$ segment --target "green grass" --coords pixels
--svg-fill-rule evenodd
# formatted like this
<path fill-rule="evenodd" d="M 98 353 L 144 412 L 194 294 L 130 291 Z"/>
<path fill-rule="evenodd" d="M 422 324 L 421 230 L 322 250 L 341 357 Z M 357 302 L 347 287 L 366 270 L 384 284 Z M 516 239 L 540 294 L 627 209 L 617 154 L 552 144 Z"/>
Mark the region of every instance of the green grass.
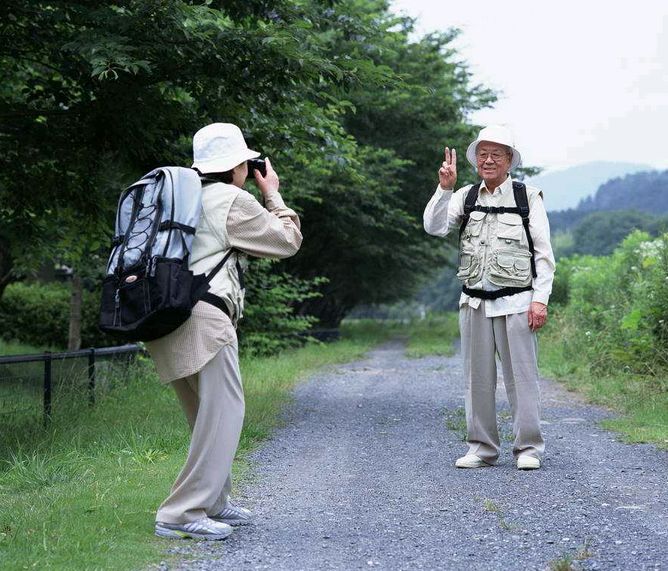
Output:
<path fill-rule="evenodd" d="M 403 340 L 406 344 L 406 355 L 411 358 L 419 358 L 432 355 L 449 356 L 454 355 L 454 342 L 458 336 L 458 318 L 456 312 L 430 314 L 424 319 L 416 319 L 408 321 L 390 320 L 381 321 L 373 320 L 351 320 L 344 323 L 349 327 L 354 327 L 356 332 L 374 336 L 392 337 Z"/>
<path fill-rule="evenodd" d="M 665 378 L 634 374 L 622 371 L 604 374 L 592 371 L 585 349 L 577 350 L 568 344 L 568 339 L 574 336 L 569 330 L 569 325 L 557 314 L 540 337 L 540 367 L 542 375 L 559 380 L 570 390 L 582 393 L 590 402 L 606 406 L 620 413 L 620 418 L 603 421 L 602 426 L 620 433 L 625 441 L 633 443 L 652 443 L 661 448 L 668 448 L 668 386 Z"/>
<path fill-rule="evenodd" d="M 425 320 L 412 322 L 407 332 L 408 338 L 406 356 L 413 358 L 418 358 L 430 355 L 450 356 L 454 354 L 454 342 L 458 336 L 458 318 L 457 313 L 450 313 L 430 315 Z"/>
<path fill-rule="evenodd" d="M 134 365 L 130 381 L 112 383 L 110 389 L 99 391 L 96 408 L 89 409 L 84 398 L 73 398 L 69 404 L 63 400 L 54 409 L 53 422 L 47 430 L 33 419 L 0 418 L 0 507 L 0 568 L 4 570 L 33 569 L 137 569 L 165 558 L 170 544 L 153 536 L 153 520 L 156 508 L 167 493 L 185 458 L 189 437 L 186 423 L 172 391 L 157 381 L 150 361 L 145 359 Z M 376 328 L 348 325 L 343 340 L 327 345 L 312 345 L 271 358 L 243 359 L 241 365 L 246 397 L 247 413 L 236 465 L 236 475 L 245 468 L 244 456 L 279 423 L 282 407 L 289 398 L 289 389 L 300 379 L 325 365 L 357 359 L 375 344 L 387 338 L 389 332 Z"/>
<path fill-rule="evenodd" d="M 27 354 L 40 353 L 49 348 L 37 347 L 18 342 L 6 341 L 0 339 L 0 356 L 14 355 Z"/>
<path fill-rule="evenodd" d="M 549 571 L 576 571 L 577 569 L 574 565 L 574 558 L 572 554 L 566 553 L 559 558 L 549 562 Z"/>
<path fill-rule="evenodd" d="M 445 410 L 445 425 L 448 430 L 455 432 L 461 441 L 466 441 L 467 431 L 466 416 L 464 407 L 457 407 L 457 408 Z"/>

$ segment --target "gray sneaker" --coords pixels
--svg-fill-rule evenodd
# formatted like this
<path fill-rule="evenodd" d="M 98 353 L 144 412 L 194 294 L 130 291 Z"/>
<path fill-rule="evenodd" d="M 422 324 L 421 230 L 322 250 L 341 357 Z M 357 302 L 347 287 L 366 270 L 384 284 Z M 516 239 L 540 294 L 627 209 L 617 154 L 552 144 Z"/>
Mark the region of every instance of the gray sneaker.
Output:
<path fill-rule="evenodd" d="M 220 521 L 216 521 L 207 517 L 205 517 L 191 523 L 179 524 L 173 524 L 161 522 L 156 522 L 155 529 L 155 534 L 160 537 L 176 539 L 221 540 L 229 536 L 233 531 L 231 526 Z"/>
<path fill-rule="evenodd" d="M 252 513 L 248 509 L 235 505 L 229 501 L 225 508 L 217 514 L 209 517 L 215 521 L 234 526 L 249 525 L 252 521 Z"/>

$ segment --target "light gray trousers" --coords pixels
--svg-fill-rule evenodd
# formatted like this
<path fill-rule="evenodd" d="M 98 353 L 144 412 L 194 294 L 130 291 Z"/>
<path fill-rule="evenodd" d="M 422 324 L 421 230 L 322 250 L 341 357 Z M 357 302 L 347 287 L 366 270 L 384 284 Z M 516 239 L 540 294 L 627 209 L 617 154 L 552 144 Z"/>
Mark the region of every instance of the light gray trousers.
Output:
<path fill-rule="evenodd" d="M 245 405 L 236 345 L 226 345 L 197 374 L 171 382 L 189 422 L 192 434 L 187 460 L 168 497 L 161 505 L 156 516 L 156 521 L 167 523 L 189 523 L 220 512 L 227 502 L 231 489 L 231 467 L 238 445 L 244 418 Z"/>
<path fill-rule="evenodd" d="M 536 334 L 529 329 L 527 312 L 495 317 L 486 317 L 483 301 L 477 309 L 465 305 L 460 308 L 460 329 L 466 389 L 465 402 L 469 453 L 477 455 L 487 463 L 494 464 L 499 456 L 500 444 L 497 426 L 495 397 L 497 380 L 496 353 L 501 361 L 505 388 L 512 412 L 514 441 L 513 452 L 515 457 L 525 454 L 539 458 L 544 451 L 544 442 L 540 428 L 540 397 Z"/>

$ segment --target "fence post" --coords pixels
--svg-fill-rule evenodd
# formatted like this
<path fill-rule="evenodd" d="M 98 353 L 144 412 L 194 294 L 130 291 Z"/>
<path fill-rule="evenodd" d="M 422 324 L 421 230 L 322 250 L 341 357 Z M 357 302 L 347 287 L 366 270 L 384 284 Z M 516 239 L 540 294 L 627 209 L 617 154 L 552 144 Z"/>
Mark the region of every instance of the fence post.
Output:
<path fill-rule="evenodd" d="M 52 357 L 50 352 L 46 352 L 44 363 L 44 373 L 43 396 L 43 421 L 45 426 L 47 426 L 50 420 L 51 416 L 52 382 Z"/>
<path fill-rule="evenodd" d="M 88 381 L 89 401 L 89 405 L 92 406 L 95 404 L 95 387 L 96 383 L 95 366 L 95 348 L 91 348 L 88 357 Z"/>

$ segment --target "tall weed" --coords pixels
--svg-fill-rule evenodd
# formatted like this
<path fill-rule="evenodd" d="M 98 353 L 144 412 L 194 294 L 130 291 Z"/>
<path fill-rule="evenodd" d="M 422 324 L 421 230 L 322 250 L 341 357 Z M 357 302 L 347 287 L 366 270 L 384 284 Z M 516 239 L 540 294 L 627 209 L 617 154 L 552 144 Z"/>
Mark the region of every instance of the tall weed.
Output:
<path fill-rule="evenodd" d="M 623 432 L 629 440 L 636 442 L 653 442 L 665 448 L 668 443 L 668 234 L 652 240 L 646 233 L 634 232 L 611 255 L 603 257 L 585 256 L 574 257 L 559 262 L 555 284 L 557 304 L 552 317 L 541 337 L 541 367 L 545 373 L 564 380 L 569 387 L 585 392 L 593 401 L 605 404 L 624 412 L 626 416 L 609 422 L 607 426 Z"/>
<path fill-rule="evenodd" d="M 600 257 L 586 256 L 571 259 L 564 265 L 568 275 L 568 302 L 563 311 L 565 325 L 571 331 L 565 341 L 572 351 L 587 356 L 593 372 L 606 373 L 623 371 L 657 377 L 657 388 L 661 388 L 661 372 L 668 367 L 668 246 L 668 234 L 653 240 L 645 233 L 633 232 L 611 256 Z"/>

